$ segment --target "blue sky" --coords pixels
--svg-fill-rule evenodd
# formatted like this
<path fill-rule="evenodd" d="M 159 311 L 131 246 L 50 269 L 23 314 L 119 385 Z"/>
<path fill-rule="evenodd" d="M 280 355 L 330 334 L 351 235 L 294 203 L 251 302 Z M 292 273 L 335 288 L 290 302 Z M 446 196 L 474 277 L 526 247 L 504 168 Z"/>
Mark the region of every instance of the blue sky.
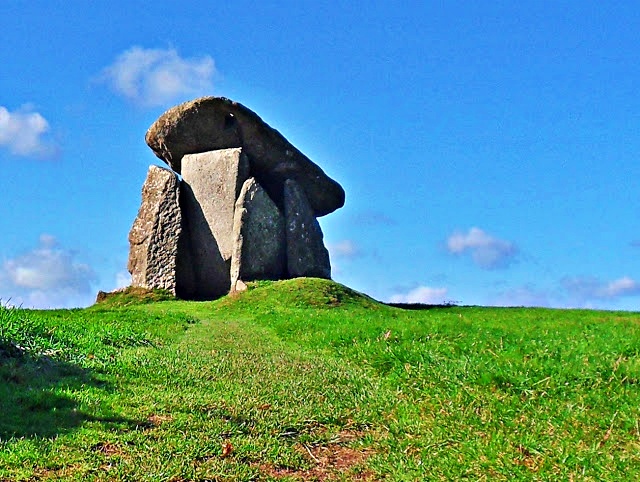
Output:
<path fill-rule="evenodd" d="M 146 129 L 166 108 L 202 95 L 222 95 L 243 103 L 282 133 L 346 189 L 346 207 L 320 219 L 332 259 L 334 279 L 384 301 L 598 308 L 640 310 L 640 203 L 638 199 L 640 144 L 640 10 L 635 2 L 555 1 L 375 2 L 248 2 L 28 1 L 5 0 L 0 3 L 0 181 L 2 230 L 0 236 L 0 301 L 42 308 L 91 305 L 97 292 L 127 285 L 128 234 L 139 207 L 141 187 L 150 164 L 161 164 L 143 142 Z"/>

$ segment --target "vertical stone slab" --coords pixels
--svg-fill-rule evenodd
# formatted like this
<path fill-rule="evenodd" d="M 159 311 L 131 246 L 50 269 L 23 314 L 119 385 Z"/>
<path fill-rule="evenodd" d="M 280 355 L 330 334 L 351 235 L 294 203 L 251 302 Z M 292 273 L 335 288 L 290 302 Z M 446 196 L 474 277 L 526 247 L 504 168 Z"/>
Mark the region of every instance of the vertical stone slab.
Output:
<path fill-rule="evenodd" d="M 241 148 L 233 148 L 186 155 L 182 158 L 182 188 L 181 205 L 188 232 L 190 249 L 190 263 L 193 268 L 194 286 L 193 297 L 197 299 L 213 299 L 224 295 L 229 292 L 231 284 L 230 273 L 230 265 L 234 246 L 233 231 L 235 204 L 243 184 L 249 174 L 249 163 Z"/>
<path fill-rule="evenodd" d="M 153 165 L 149 169 L 142 190 L 142 200 L 141 205 L 128 237 L 130 245 L 128 264 L 128 269 L 132 276 L 132 285 L 151 289 L 158 288 L 169 290 L 176 295 L 176 260 L 178 253 L 178 241 L 182 231 L 181 214 L 179 203 L 179 182 L 177 177 L 172 171 Z"/>
<path fill-rule="evenodd" d="M 303 190 L 296 181 L 290 179 L 285 182 L 284 189 L 284 200 L 286 231 L 287 259 L 288 273 L 290 277 L 314 277 L 331 279 L 331 269 L 329 255 L 323 241 L 323 233 Z"/>
<path fill-rule="evenodd" d="M 237 280 L 247 281 L 265 279 L 277 280 L 285 277 L 286 273 L 285 226 L 284 217 L 278 208 L 266 192 L 257 182 L 254 178 L 249 178 L 244 183 L 235 206 L 235 214 L 233 228 L 234 247 L 231 263 L 231 284 L 232 290 L 236 289 Z"/>

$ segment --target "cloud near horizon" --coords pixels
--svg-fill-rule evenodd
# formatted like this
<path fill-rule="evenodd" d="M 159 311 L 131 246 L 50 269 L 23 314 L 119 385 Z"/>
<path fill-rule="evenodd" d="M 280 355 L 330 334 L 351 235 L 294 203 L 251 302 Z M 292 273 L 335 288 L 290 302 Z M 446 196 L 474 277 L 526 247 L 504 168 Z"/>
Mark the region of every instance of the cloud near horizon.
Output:
<path fill-rule="evenodd" d="M 405 293 L 393 294 L 389 299 L 389 303 L 404 303 L 437 304 L 441 304 L 445 303 L 448 292 L 447 288 L 440 287 L 436 288 L 425 286 L 419 286 Z"/>
<path fill-rule="evenodd" d="M 515 259 L 518 249 L 514 243 L 496 238 L 490 235 L 481 229 L 476 227 L 471 227 L 467 233 L 456 232 L 449 236 L 447 240 L 447 249 L 450 254 L 459 255 L 470 253 L 471 257 L 475 264 L 484 269 L 498 269 L 508 267 Z"/>
<path fill-rule="evenodd" d="M 498 306 L 514 307 L 518 306 L 531 307 L 550 307 L 555 305 L 555 301 L 549 293 L 535 288 L 535 287 L 528 285 L 508 289 L 499 293 L 491 299 L 489 305 Z"/>
<path fill-rule="evenodd" d="M 51 157 L 56 154 L 57 149 L 53 142 L 47 137 L 50 130 L 49 122 L 38 112 L 34 112 L 32 105 L 26 104 L 15 111 L 11 112 L 5 106 L 0 106 L 0 146 L 7 148 L 11 154 L 24 157 L 47 158 Z"/>
<path fill-rule="evenodd" d="M 95 273 L 89 265 L 75 261 L 75 253 L 60 246 L 55 237 L 43 233 L 39 240 L 39 246 L 12 259 L 5 260 L 0 267 L 0 299 L 4 302 L 27 308 L 66 308 L 86 306 L 93 301 L 93 284 L 97 278 Z"/>
<path fill-rule="evenodd" d="M 590 277 L 583 277 L 563 278 L 562 283 L 565 290 L 572 296 L 580 300 L 612 300 L 628 296 L 636 296 L 640 295 L 640 283 L 637 281 L 627 276 L 622 277 L 608 282 L 604 282 L 596 278 Z"/>
<path fill-rule="evenodd" d="M 497 306 L 514 306 L 597 309 L 614 309 L 616 302 L 626 297 L 640 296 L 640 283 L 632 278 L 625 276 L 609 281 L 603 281 L 594 277 L 581 277 L 566 277 L 560 280 L 556 288 L 543 290 L 531 285 L 526 285 L 509 289 L 496 294 L 491 300 L 489 304 Z"/>
<path fill-rule="evenodd" d="M 188 98 L 211 94 L 213 87 L 212 79 L 215 73 L 214 59 L 207 55 L 196 58 L 184 58 L 179 55 L 176 49 L 146 49 L 138 46 L 134 46 L 119 55 L 114 62 L 103 70 L 100 80 L 108 83 L 115 92 L 131 101 L 148 107 L 157 106 L 179 101 L 181 97 Z"/>

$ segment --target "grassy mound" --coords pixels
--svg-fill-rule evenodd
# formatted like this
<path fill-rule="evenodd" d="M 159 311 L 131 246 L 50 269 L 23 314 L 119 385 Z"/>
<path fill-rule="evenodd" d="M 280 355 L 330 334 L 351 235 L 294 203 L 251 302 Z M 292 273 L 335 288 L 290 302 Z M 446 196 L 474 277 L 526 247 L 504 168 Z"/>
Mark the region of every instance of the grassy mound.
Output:
<path fill-rule="evenodd" d="M 106 307 L 129 306 L 127 305 L 150 303 L 175 299 L 175 296 L 167 290 L 157 289 L 149 289 L 130 286 L 125 288 L 110 292 L 99 291 L 97 297 L 96 304 Z"/>
<path fill-rule="evenodd" d="M 341 306 L 348 306 L 373 307 L 380 303 L 365 295 L 333 281 L 319 278 L 296 278 L 282 281 L 265 281 L 249 282 L 247 291 L 234 293 L 226 297 L 221 301 L 221 305 L 228 306 L 239 303 L 246 306 L 251 305 L 257 307 L 264 303 L 282 308 L 333 308 Z"/>

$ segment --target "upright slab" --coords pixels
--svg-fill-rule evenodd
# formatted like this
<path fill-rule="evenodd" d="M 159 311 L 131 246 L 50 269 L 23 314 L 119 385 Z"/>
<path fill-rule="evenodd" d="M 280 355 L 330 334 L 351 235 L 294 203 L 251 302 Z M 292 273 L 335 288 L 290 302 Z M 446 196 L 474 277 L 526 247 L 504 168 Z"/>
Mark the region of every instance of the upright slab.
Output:
<path fill-rule="evenodd" d="M 150 166 L 142 191 L 142 202 L 128 237 L 130 245 L 128 264 L 128 269 L 132 276 L 132 286 L 166 289 L 176 295 L 176 261 L 178 254 L 178 244 L 182 229 L 181 222 L 182 218 L 179 203 L 179 182 L 177 176 L 169 170 L 156 166 Z"/>
<path fill-rule="evenodd" d="M 258 280 L 265 279 L 276 280 L 284 278 L 286 274 L 285 226 L 283 215 L 264 189 L 260 186 L 254 178 L 249 178 L 243 185 L 241 192 L 235 206 L 235 215 L 233 228 L 234 248 L 231 264 L 231 288 L 235 289 L 238 280 Z"/>
<path fill-rule="evenodd" d="M 193 269 L 192 297 L 196 299 L 213 299 L 228 293 L 231 285 L 230 268 L 234 244 L 233 229 L 235 205 L 244 181 L 248 178 L 249 163 L 241 148 L 233 148 L 186 155 L 182 158 L 182 189 L 181 202 L 182 212 L 188 232 L 190 263 Z"/>
<path fill-rule="evenodd" d="M 286 230 L 287 262 L 289 277 L 315 277 L 331 279 L 331 269 L 329 255 L 323 241 L 323 234 L 321 228 L 307 199 L 304 191 L 295 180 L 286 180 L 284 188 L 284 199 Z"/>

